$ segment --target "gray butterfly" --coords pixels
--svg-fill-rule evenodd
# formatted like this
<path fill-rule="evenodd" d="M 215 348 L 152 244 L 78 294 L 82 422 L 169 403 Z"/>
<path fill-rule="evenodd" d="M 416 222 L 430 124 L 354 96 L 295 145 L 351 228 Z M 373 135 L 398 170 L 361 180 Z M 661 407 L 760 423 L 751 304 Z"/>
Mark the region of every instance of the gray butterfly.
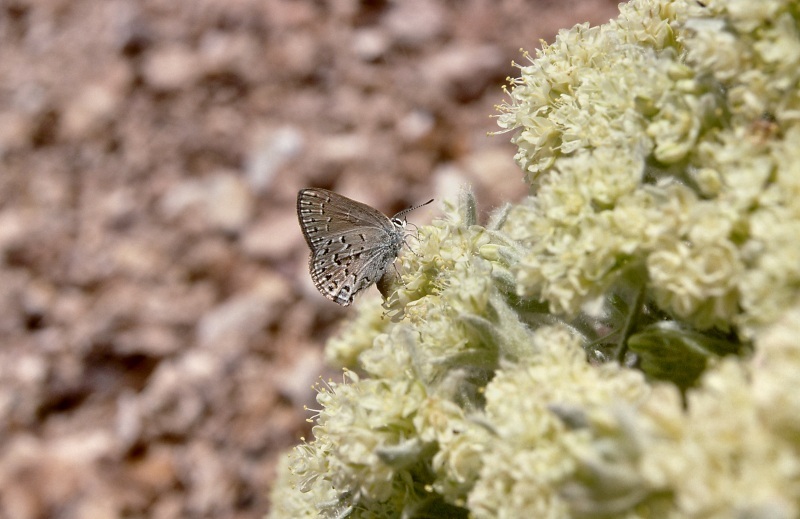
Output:
<path fill-rule="evenodd" d="M 406 220 L 399 217 L 434 200 L 402 211 L 390 218 L 371 207 L 328 190 L 316 188 L 299 190 L 297 201 L 297 211 L 300 225 L 311 252 L 309 268 L 312 279 L 317 289 L 328 299 L 342 306 L 350 306 L 356 294 L 377 282 L 381 285 L 389 266 L 397 258 L 405 237 Z"/>

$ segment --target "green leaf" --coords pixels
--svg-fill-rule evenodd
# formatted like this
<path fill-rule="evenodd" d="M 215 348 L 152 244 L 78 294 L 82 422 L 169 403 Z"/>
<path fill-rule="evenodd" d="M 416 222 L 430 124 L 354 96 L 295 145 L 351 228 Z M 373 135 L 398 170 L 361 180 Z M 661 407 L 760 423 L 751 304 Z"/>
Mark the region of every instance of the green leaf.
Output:
<path fill-rule="evenodd" d="M 691 387 L 703 372 L 709 359 L 737 353 L 741 350 L 741 344 L 727 338 L 701 332 L 685 327 L 673 320 L 651 324 L 642 331 L 631 336 L 628 341 L 628 348 L 639 356 L 639 367 L 650 377 L 660 380 L 669 380 L 682 389 Z"/>

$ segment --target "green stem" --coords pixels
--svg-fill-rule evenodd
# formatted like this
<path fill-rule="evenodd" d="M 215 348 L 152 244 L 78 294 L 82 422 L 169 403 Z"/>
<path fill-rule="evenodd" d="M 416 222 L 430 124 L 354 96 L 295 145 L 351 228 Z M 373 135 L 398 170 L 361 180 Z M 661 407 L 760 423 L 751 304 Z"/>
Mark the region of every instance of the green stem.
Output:
<path fill-rule="evenodd" d="M 634 277 L 636 285 L 636 290 L 634 298 L 631 304 L 617 342 L 615 356 L 619 364 L 624 364 L 624 359 L 628 349 L 627 343 L 629 338 L 633 333 L 642 311 L 644 301 L 646 285 L 642 269 L 636 269 L 636 273 Z"/>

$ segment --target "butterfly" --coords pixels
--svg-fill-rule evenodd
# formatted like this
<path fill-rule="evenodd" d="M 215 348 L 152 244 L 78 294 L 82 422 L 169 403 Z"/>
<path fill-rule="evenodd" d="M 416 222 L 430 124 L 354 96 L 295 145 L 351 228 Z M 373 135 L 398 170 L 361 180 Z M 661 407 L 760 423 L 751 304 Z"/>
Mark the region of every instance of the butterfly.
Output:
<path fill-rule="evenodd" d="M 384 282 L 388 267 L 395 261 L 404 242 L 407 222 L 402 216 L 406 213 L 428 204 L 434 200 L 401 211 L 390 218 L 372 207 L 325 189 L 317 188 L 299 190 L 297 198 L 297 212 L 300 226 L 310 250 L 309 271 L 316 288 L 328 299 L 342 306 L 348 306 L 353 302 L 355 295 L 377 282 L 380 289 Z"/>

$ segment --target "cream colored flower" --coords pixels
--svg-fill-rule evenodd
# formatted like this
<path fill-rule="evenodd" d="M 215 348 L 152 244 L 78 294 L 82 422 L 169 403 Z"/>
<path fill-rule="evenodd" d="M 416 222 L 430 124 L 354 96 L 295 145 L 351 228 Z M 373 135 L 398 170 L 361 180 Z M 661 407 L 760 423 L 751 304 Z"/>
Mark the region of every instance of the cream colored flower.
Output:
<path fill-rule="evenodd" d="M 329 359 L 358 371 L 319 392 L 313 440 L 298 447 L 282 466 L 272 517 L 410 517 L 455 514 L 477 517 L 548 517 L 787 518 L 800 516 L 800 398 L 795 397 L 800 369 L 800 245 L 800 13 L 794 0 L 632 0 L 622 5 L 619 18 L 600 27 L 577 26 L 563 32 L 521 67 L 498 121 L 518 147 L 516 158 L 532 188 L 532 197 L 501 209 L 486 227 L 477 225 L 474 199 L 468 193 L 446 207 L 446 218 L 421 228 L 413 254 L 404 254 L 398 267 L 403 281 L 382 306 L 367 300 L 360 316 L 330 345 Z M 602 361 L 614 357 L 653 376 L 670 377 L 669 369 L 707 369 L 701 378 L 674 376 L 673 385 L 646 381 L 641 371 Z M 714 357 L 729 351 L 744 356 Z"/>

